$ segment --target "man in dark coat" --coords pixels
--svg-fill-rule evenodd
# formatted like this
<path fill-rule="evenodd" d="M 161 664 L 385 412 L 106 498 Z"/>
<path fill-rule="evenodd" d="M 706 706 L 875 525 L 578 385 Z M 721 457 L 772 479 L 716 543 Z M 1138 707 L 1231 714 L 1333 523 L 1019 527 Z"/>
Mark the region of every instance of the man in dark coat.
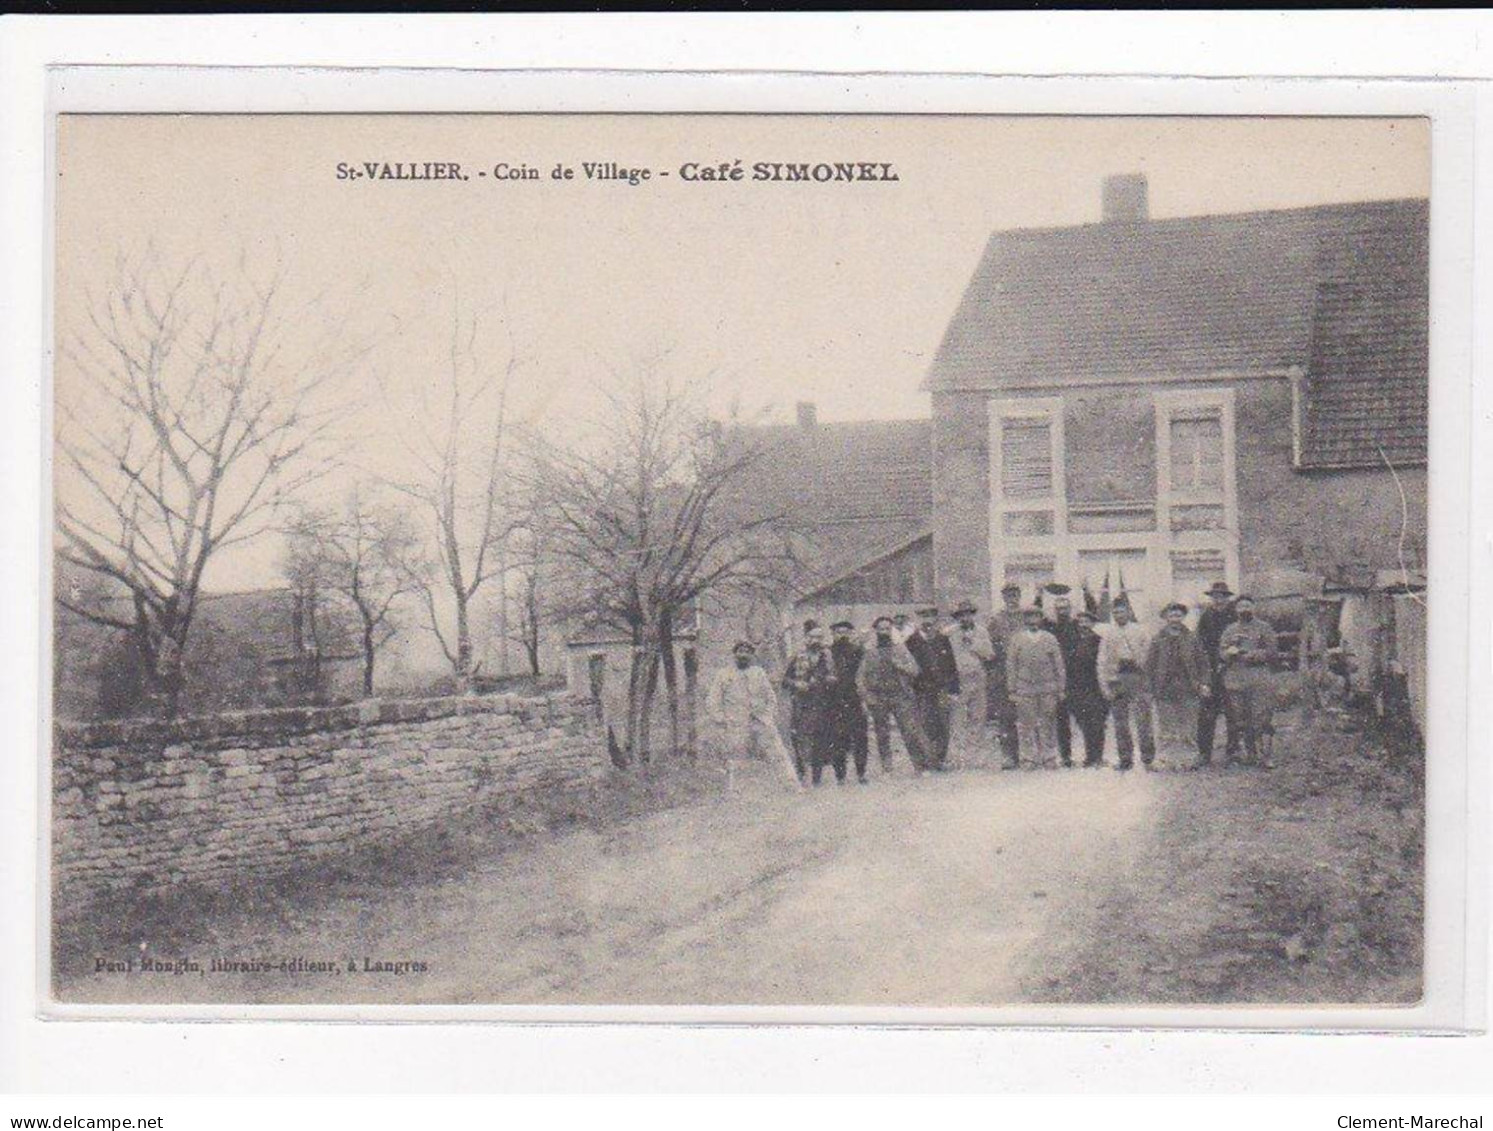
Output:
<path fill-rule="evenodd" d="M 1211 761 L 1218 719 L 1222 715 L 1225 720 L 1226 764 L 1238 761 L 1239 741 L 1235 720 L 1228 715 L 1223 661 L 1221 655 L 1220 644 L 1225 630 L 1237 620 L 1233 599 L 1234 595 L 1225 582 L 1220 580 L 1213 583 L 1206 593 L 1210 603 L 1199 613 L 1197 636 L 1207 657 L 1210 668 L 1210 693 L 1200 703 L 1197 728 L 1198 766 L 1207 766 Z"/>
<path fill-rule="evenodd" d="M 929 745 L 929 768 L 939 772 L 945 769 L 949 747 L 953 697 L 961 690 L 956 658 L 952 644 L 938 626 L 939 611 L 935 606 L 918 610 L 919 624 L 904 644 L 919 668 L 913 684 L 922 729 Z"/>
<path fill-rule="evenodd" d="M 1076 618 L 1077 632 L 1071 653 L 1065 656 L 1067 683 L 1067 699 L 1070 712 L 1079 726 L 1084 742 L 1084 767 L 1102 766 L 1108 705 L 1099 677 L 1098 658 L 1102 642 L 1094 627 L 1096 622 L 1095 615 L 1085 610 L 1079 612 Z"/>
<path fill-rule="evenodd" d="M 1073 677 L 1074 654 L 1078 645 L 1078 624 L 1073 618 L 1069 585 L 1052 584 L 1045 590 L 1053 596 L 1053 616 L 1044 626 L 1057 640 L 1071 687 Z M 1056 726 L 1060 761 L 1063 767 L 1072 767 L 1071 745 L 1070 702 L 1066 695 L 1059 699 L 1057 706 Z"/>
<path fill-rule="evenodd" d="M 857 779 L 861 784 L 867 783 L 867 767 L 869 748 L 869 736 L 866 712 L 857 685 L 857 676 L 865 651 L 864 646 L 853 638 L 854 625 L 848 620 L 831 624 L 832 641 L 830 649 L 835 669 L 835 679 L 832 710 L 833 762 L 837 779 L 844 780 L 847 751 L 853 758 Z"/>
<path fill-rule="evenodd" d="M 790 696 L 790 728 L 796 771 L 801 781 L 810 776 L 815 787 L 821 783 L 823 767 L 834 758 L 833 730 L 835 674 L 833 657 L 825 641 L 823 629 L 815 622 L 812 628 L 806 627 L 806 648 L 791 658 L 781 684 Z M 845 763 L 843 752 L 839 761 L 839 777 L 843 780 Z"/>

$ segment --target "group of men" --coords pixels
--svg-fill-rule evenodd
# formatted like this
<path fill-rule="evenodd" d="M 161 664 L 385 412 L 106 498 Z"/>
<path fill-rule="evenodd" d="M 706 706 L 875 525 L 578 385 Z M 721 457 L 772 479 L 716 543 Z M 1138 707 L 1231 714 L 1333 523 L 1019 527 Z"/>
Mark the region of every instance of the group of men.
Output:
<path fill-rule="evenodd" d="M 1068 586 L 1048 585 L 1051 615 L 1039 604 L 1022 607 L 1020 586 L 1006 585 L 1000 610 L 981 625 L 976 607 L 967 600 L 952 610 L 953 624 L 944 626 L 937 606 L 919 609 L 915 625 L 905 615 L 876 617 L 870 641 L 860 642 L 853 623 L 805 621 L 803 647 L 790 658 L 779 685 L 790 700 L 790 753 L 777 734 L 775 692 L 749 641 L 736 644 L 733 666 L 719 673 L 707 693 L 706 718 L 724 746 L 739 756 L 765 758 L 779 766 L 786 782 L 819 785 L 828 766 L 843 784 L 852 764 L 858 781 L 866 783 L 872 733 L 883 770 L 892 770 L 891 727 L 895 724 L 916 774 L 947 771 L 951 751 L 977 748 L 993 723 L 1004 767 L 1073 765 L 1074 726 L 1083 742 L 1083 766 L 1103 765 L 1107 721 L 1113 717 L 1119 770 L 1131 770 L 1138 749 L 1143 768 L 1154 768 L 1159 748 L 1172 758 L 1184 747 L 1190 752 L 1187 769 L 1209 765 L 1219 716 L 1226 720 L 1226 761 L 1269 767 L 1276 637 L 1269 623 L 1255 614 L 1253 600 L 1218 581 L 1208 591 L 1196 632 L 1186 626 L 1187 606 L 1169 603 L 1155 632 L 1139 623 L 1125 594 L 1114 600 L 1106 625 L 1087 606 L 1074 614 Z"/>
<path fill-rule="evenodd" d="M 1120 771 L 1132 769 L 1137 748 L 1143 768 L 1154 769 L 1159 751 L 1195 770 L 1211 764 L 1218 719 L 1225 717 L 1226 762 L 1270 768 L 1273 737 L 1274 669 L 1278 656 L 1275 630 L 1255 612 L 1255 602 L 1219 581 L 1207 589 L 1196 632 L 1187 626 L 1188 606 L 1175 600 L 1162 608 L 1159 629 L 1140 624 L 1126 595 L 1113 601 L 1110 623 L 1104 624 L 1087 608 L 1074 615 L 1067 586 L 1049 586 L 1054 611 L 1050 620 L 1040 607 L 1019 608 L 1020 588 L 1008 585 L 1002 593 L 1006 609 L 991 621 L 992 641 L 1005 662 L 992 664 L 986 691 L 990 715 L 998 727 L 1006 769 L 1023 764 L 1072 766 L 1072 723 L 1083 737 L 1083 766 L 1103 765 L 1106 724 L 1112 717 Z"/>

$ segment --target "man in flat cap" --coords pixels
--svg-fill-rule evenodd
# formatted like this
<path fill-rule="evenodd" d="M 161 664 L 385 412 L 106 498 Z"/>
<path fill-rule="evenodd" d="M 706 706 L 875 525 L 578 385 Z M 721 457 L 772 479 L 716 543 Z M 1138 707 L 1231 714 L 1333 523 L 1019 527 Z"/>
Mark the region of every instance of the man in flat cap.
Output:
<path fill-rule="evenodd" d="M 913 683 L 922 730 L 929 743 L 930 770 L 945 771 L 949 749 L 953 698 L 961 691 L 959 673 L 952 643 L 940 628 L 938 607 L 930 606 L 918 610 L 919 626 L 907 637 L 906 646 L 919 668 Z"/>
<path fill-rule="evenodd" d="M 1001 589 L 1002 609 L 993 614 L 989 621 L 988 630 L 992 648 L 992 661 L 987 670 L 987 717 L 997 725 L 1004 766 L 1014 768 L 1018 761 L 1018 743 L 1015 705 L 1007 686 L 1006 655 L 1011 638 L 1022 629 L 1021 586 L 1011 581 Z"/>
<path fill-rule="evenodd" d="M 855 639 L 853 622 L 840 619 L 830 626 L 832 638 L 830 649 L 835 669 L 832 715 L 832 760 L 837 780 L 845 781 L 847 753 L 853 759 L 858 782 L 866 785 L 869 748 L 869 737 L 866 713 L 857 685 L 857 677 L 865 652 L 864 646 Z"/>
<path fill-rule="evenodd" d="M 793 762 L 779 735 L 777 725 L 776 697 L 767 674 L 755 662 L 756 647 L 748 641 L 738 641 L 733 648 L 733 661 L 716 672 L 706 692 L 705 716 L 709 729 L 708 739 L 723 755 L 727 770 L 728 785 L 734 784 L 740 762 L 764 762 L 787 784 L 799 785 Z"/>
<path fill-rule="evenodd" d="M 1238 757 L 1239 735 L 1226 710 L 1226 692 L 1220 647 L 1223 634 L 1236 619 L 1233 593 L 1225 581 L 1217 580 L 1204 592 L 1208 602 L 1199 615 L 1196 635 L 1209 661 L 1210 671 L 1210 692 L 1200 703 L 1197 730 L 1197 765 L 1202 768 L 1211 762 L 1218 720 L 1223 715 L 1225 722 L 1225 763 L 1233 763 Z"/>

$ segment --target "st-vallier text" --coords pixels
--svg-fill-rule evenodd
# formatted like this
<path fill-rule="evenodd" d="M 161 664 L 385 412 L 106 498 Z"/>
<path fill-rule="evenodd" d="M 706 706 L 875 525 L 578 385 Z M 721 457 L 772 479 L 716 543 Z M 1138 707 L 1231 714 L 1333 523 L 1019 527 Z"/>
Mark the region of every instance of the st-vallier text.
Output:
<path fill-rule="evenodd" d="M 340 181 L 467 182 L 474 179 L 498 182 L 589 181 L 636 186 L 650 181 L 674 178 L 690 183 L 772 182 L 810 184 L 897 182 L 902 179 L 892 161 L 756 161 L 749 164 L 737 159 L 714 162 L 686 161 L 673 170 L 609 161 L 556 162 L 553 166 L 503 161 L 479 168 L 452 161 L 369 161 L 336 163 L 335 177 Z"/>

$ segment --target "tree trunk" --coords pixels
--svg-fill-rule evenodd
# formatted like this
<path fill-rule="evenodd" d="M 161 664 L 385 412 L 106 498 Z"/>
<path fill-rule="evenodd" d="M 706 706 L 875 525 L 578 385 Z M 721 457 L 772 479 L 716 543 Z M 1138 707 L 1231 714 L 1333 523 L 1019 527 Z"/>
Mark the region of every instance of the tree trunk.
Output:
<path fill-rule="evenodd" d="M 656 696 L 660 665 L 658 648 L 650 648 L 645 663 L 644 687 L 639 712 L 638 735 L 638 761 L 645 766 L 651 762 L 652 711 Z"/>
<path fill-rule="evenodd" d="M 180 714 L 184 677 L 182 659 L 182 643 L 171 636 L 166 636 L 159 643 L 153 668 L 154 680 L 159 709 L 166 718 L 174 719 Z"/>
<path fill-rule="evenodd" d="M 665 684 L 668 727 L 668 751 L 671 758 L 676 758 L 680 751 L 680 720 L 677 664 L 675 655 L 671 621 L 667 617 L 661 630 L 660 651 L 661 664 Z"/>
<path fill-rule="evenodd" d="M 630 762 L 637 746 L 639 713 L 639 709 L 642 698 L 643 677 L 645 664 L 644 656 L 645 652 L 643 644 L 635 635 L 630 657 L 629 678 L 623 748 L 625 757 Z"/>
<path fill-rule="evenodd" d="M 468 603 L 468 597 L 458 590 L 455 595 L 456 601 L 456 661 L 454 667 L 456 691 L 459 695 L 470 692 L 472 679 L 472 649 Z"/>
<path fill-rule="evenodd" d="M 685 745 L 687 758 L 693 762 L 697 756 L 698 746 L 697 723 L 698 675 L 698 654 L 695 648 L 685 648 L 683 660 L 685 683 Z"/>
<path fill-rule="evenodd" d="M 371 698 L 374 693 L 374 676 L 375 654 L 374 625 L 365 618 L 362 637 L 364 662 L 363 677 L 363 698 Z"/>

